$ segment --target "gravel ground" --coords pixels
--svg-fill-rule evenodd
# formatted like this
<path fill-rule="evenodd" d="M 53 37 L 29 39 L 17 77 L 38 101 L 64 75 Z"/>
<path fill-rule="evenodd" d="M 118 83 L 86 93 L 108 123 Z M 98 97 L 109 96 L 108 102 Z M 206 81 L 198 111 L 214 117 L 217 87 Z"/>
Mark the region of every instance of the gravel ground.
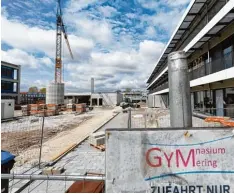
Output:
<path fill-rule="evenodd" d="M 45 130 L 47 125 L 52 128 L 60 123 L 58 127 L 59 131 L 54 135 L 49 138 L 45 139 L 43 144 L 42 155 L 42 162 L 48 162 L 54 157 L 63 151 L 67 148 L 76 143 L 78 143 L 87 137 L 96 129 L 100 127 L 104 123 L 114 116 L 113 109 L 109 110 L 103 109 L 98 109 L 91 112 L 81 115 L 77 116 L 70 114 L 66 115 L 62 115 L 62 118 L 52 119 L 45 120 Z M 16 162 L 15 167 L 18 167 L 23 165 L 27 167 L 34 165 L 38 162 L 39 151 L 38 140 L 36 144 L 21 152 L 16 158 Z M 85 121 L 81 122 L 81 118 L 86 119 Z M 29 139 L 32 140 L 31 136 Z M 74 125 L 70 124 L 73 123 Z M 51 130 L 46 130 L 49 131 Z"/>

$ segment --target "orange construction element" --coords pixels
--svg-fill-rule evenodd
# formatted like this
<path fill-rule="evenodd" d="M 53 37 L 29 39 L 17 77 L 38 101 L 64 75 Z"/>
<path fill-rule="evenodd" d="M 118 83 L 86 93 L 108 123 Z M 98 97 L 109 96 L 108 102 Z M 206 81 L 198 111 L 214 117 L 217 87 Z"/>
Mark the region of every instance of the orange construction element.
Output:
<path fill-rule="evenodd" d="M 220 122 L 225 126 L 230 127 L 234 127 L 234 121 L 227 121 L 225 120 Z"/>
<path fill-rule="evenodd" d="M 230 119 L 230 117 L 207 117 L 205 120 L 205 122 L 217 122 L 222 123 L 222 122 Z"/>
<path fill-rule="evenodd" d="M 207 117 L 205 120 L 205 122 L 218 122 L 225 126 L 230 127 L 234 127 L 234 121 L 232 121 L 231 122 L 230 117 Z"/>

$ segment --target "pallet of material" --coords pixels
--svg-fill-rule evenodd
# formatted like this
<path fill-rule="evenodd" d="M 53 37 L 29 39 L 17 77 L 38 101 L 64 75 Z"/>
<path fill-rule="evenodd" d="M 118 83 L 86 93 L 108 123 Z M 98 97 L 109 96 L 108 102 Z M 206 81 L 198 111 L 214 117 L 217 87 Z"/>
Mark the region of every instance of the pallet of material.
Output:
<path fill-rule="evenodd" d="M 38 111 L 39 109 L 39 108 L 38 104 L 29 104 L 29 110 L 32 111 Z"/>
<path fill-rule="evenodd" d="M 66 109 L 67 107 L 67 111 L 75 111 L 75 106 L 72 104 L 67 104 Z"/>
<path fill-rule="evenodd" d="M 29 106 L 27 105 L 23 105 L 22 107 L 21 105 L 22 115 L 23 116 L 29 116 L 30 114 Z"/>
<path fill-rule="evenodd" d="M 46 105 L 47 109 L 48 110 L 58 110 L 58 105 L 54 104 L 48 104 Z"/>
<path fill-rule="evenodd" d="M 46 112 L 45 116 L 51 116 L 58 115 L 58 111 L 54 110 L 46 110 Z"/>
<path fill-rule="evenodd" d="M 105 137 L 105 132 L 103 131 L 98 131 L 100 132 L 93 133 L 90 135 L 96 138 L 103 137 Z"/>
<path fill-rule="evenodd" d="M 97 146 L 97 145 L 90 144 L 90 146 L 91 146 L 102 151 L 105 151 L 105 144 Z"/>
<path fill-rule="evenodd" d="M 62 167 L 46 167 L 42 170 L 42 174 L 45 175 L 58 175 L 63 173 L 64 172 L 64 168 Z"/>

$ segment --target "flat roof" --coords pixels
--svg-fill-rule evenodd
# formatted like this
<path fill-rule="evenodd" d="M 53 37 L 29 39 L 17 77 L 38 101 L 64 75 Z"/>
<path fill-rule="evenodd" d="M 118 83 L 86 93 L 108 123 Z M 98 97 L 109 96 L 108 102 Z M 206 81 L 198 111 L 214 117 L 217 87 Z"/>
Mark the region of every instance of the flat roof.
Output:
<path fill-rule="evenodd" d="M 65 93 L 64 96 L 90 96 L 91 94 L 91 92 L 86 92 L 82 93 Z"/>
<path fill-rule="evenodd" d="M 4 65 L 13 67 L 17 68 L 17 69 L 21 67 L 20 65 L 16 65 L 5 61 L 1 61 L 1 65 Z"/>
<path fill-rule="evenodd" d="M 174 50 L 176 45 L 181 39 L 181 38 L 185 32 L 189 29 L 190 25 L 203 7 L 206 4 L 207 0 L 192 0 L 189 5 L 182 17 L 182 18 L 176 28 L 166 46 L 160 57 L 157 62 L 155 67 L 148 80 L 147 79 L 147 83 L 149 83 L 153 77 L 157 72 L 161 66 L 165 63 L 168 55 L 170 53 Z"/>
<path fill-rule="evenodd" d="M 190 42 L 190 43 L 182 49 L 187 53 L 188 56 L 196 50 L 198 49 L 204 44 L 217 34 L 225 27 L 234 21 L 234 6 L 233 1 L 228 1 L 222 8 L 207 24 Z M 168 67 L 167 66 L 152 82 L 152 77 L 156 74 L 160 67 L 165 64 L 168 55 L 174 48 L 170 47 L 172 41 L 173 42 L 174 41 L 174 37 L 173 35 L 170 41 L 169 41 L 167 46 L 159 59 L 157 64 L 148 81 L 146 82 L 149 83 L 149 84 L 147 88 L 151 87 L 152 84 L 159 78 L 164 74 L 168 74 L 167 69 L 168 71 Z M 173 48 L 169 51 L 167 50 L 171 48 Z M 202 4 L 204 4 L 204 0 Z M 184 23 L 182 22 L 183 23 L 179 25 L 181 25 Z M 196 3 L 198 2 L 197 0 Z M 186 19 L 187 15 L 185 18 Z M 175 32 L 174 35 L 176 34 Z"/>

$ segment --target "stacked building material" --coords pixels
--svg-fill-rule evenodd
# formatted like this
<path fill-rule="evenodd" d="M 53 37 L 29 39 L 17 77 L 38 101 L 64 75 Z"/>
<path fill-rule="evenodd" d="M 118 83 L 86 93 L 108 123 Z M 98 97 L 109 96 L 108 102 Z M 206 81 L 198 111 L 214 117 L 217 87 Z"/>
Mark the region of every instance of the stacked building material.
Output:
<path fill-rule="evenodd" d="M 37 115 L 39 110 L 39 105 L 37 104 L 29 104 L 29 109 L 30 115 Z"/>
<path fill-rule="evenodd" d="M 94 133 L 93 134 L 89 136 L 89 143 L 94 146 L 99 146 L 105 144 L 105 133 L 101 131 L 102 132 L 98 132 Z"/>
<path fill-rule="evenodd" d="M 74 104 L 67 104 L 67 111 L 71 111 L 69 112 L 75 111 L 75 107 Z"/>
<path fill-rule="evenodd" d="M 29 116 L 30 114 L 29 105 L 23 105 L 22 107 L 21 105 L 22 115 L 23 116 Z"/>
<path fill-rule="evenodd" d="M 86 111 L 86 104 L 84 103 L 80 103 L 82 104 L 75 104 L 75 111 L 79 113 L 87 112 Z"/>
<path fill-rule="evenodd" d="M 46 112 L 46 116 L 51 116 L 58 115 L 59 114 L 58 105 L 54 104 L 47 104 L 46 107 L 47 108 Z"/>

